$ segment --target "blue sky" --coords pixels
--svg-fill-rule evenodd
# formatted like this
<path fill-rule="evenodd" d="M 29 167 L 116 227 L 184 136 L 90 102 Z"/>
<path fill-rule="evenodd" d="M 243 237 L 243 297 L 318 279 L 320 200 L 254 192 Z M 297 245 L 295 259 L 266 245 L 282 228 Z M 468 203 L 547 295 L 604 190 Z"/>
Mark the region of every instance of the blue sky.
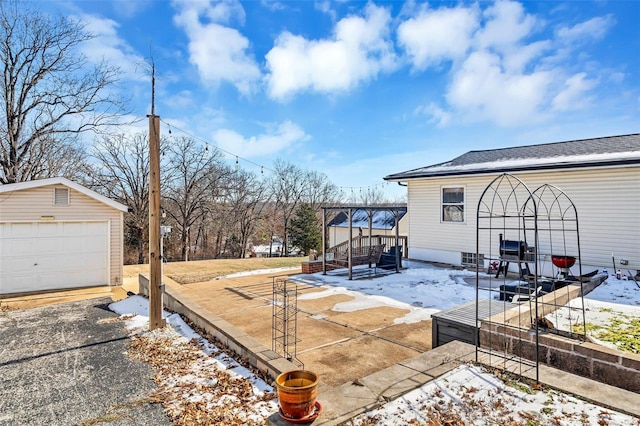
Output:
<path fill-rule="evenodd" d="M 152 53 L 157 67 L 156 112 L 163 121 L 161 132 L 167 136 L 169 123 L 175 136 L 181 129 L 240 157 L 240 166 L 259 172 L 261 164 L 267 171 L 277 157 L 323 173 L 344 190 L 378 187 L 394 198 L 405 190 L 381 179 L 389 174 L 445 161 L 469 151 L 640 132 L 640 5 L 638 1 L 441 2 L 281 1 L 222 2 L 206 1 L 130 1 L 64 1 L 38 4 L 85 21 L 97 37 L 84 51 L 91 60 L 106 58 L 125 71 L 119 87 L 132 96 L 132 115 L 144 118 L 150 111 L 150 80 L 144 65 Z"/>

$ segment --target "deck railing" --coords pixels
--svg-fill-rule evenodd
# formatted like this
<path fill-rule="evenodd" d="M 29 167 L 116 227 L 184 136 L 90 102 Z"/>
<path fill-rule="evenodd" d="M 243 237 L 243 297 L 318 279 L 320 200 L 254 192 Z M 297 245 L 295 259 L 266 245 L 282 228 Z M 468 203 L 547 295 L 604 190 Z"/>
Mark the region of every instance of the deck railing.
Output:
<path fill-rule="evenodd" d="M 351 241 L 352 250 L 360 250 L 364 247 L 374 246 L 384 244 L 384 251 L 387 252 L 395 245 L 396 237 L 392 235 L 372 235 L 371 237 L 367 236 L 355 236 Z M 326 250 L 326 254 L 332 254 L 335 259 L 347 253 L 349 242 L 348 240 L 331 247 Z M 404 258 L 408 258 L 408 240 L 407 236 L 398 236 L 398 244 L 401 249 L 401 256 Z"/>

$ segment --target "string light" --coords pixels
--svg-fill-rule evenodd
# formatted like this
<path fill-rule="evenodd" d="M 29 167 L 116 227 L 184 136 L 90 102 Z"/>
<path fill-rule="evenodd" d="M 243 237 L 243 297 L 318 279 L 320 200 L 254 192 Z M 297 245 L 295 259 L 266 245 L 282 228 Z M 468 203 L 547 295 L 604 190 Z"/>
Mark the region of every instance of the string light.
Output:
<path fill-rule="evenodd" d="M 168 133 L 172 135 L 172 128 L 192 138 L 201 142 L 205 145 L 205 151 L 208 152 L 210 145 L 217 150 L 236 158 L 235 163 L 237 168 L 239 165 L 240 160 L 260 168 L 261 174 L 264 175 L 264 171 L 266 170 L 273 173 L 277 173 L 275 170 L 263 165 L 257 163 L 253 161 L 221 148 L 214 144 L 204 139 L 186 131 L 161 119 L 159 120 L 168 126 Z M 384 189 L 384 187 L 389 185 L 389 182 L 385 182 L 371 186 L 372 185 L 364 186 L 339 186 L 338 189 L 344 191 L 350 191 L 353 196 L 355 190 L 358 190 L 362 196 L 362 190 L 365 189 L 370 193 L 377 188 Z M 285 181 L 283 177 L 281 181 Z M 164 152 L 162 152 L 163 156 Z"/>
<path fill-rule="evenodd" d="M 236 157 L 236 165 L 241 160 L 245 162 L 261 168 L 262 170 L 266 170 L 276 174 L 276 170 L 270 168 L 266 166 L 260 164 L 219 147 L 215 144 L 210 142 L 187 131 L 169 123 L 160 118 L 160 121 L 165 124 L 169 127 L 169 133 L 171 133 L 171 127 L 176 130 L 180 132 L 193 139 L 197 140 L 201 142 L 205 145 L 206 150 L 210 145 L 217 150 L 226 154 L 233 157 Z"/>

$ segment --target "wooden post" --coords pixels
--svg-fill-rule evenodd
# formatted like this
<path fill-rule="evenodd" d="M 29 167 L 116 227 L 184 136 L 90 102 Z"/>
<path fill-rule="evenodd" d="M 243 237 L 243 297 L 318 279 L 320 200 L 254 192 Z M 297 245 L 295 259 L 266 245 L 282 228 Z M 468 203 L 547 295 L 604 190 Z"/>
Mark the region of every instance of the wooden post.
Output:
<path fill-rule="evenodd" d="M 152 114 L 149 117 L 149 193 L 149 252 L 150 272 L 149 295 L 149 329 L 152 330 L 163 327 L 165 323 L 162 317 L 162 270 L 161 247 L 161 234 L 160 230 L 161 220 L 160 197 L 160 136 L 159 116 Z"/>
<path fill-rule="evenodd" d="M 348 232 L 348 244 L 347 248 L 348 262 L 348 279 L 352 281 L 352 241 L 353 237 L 352 222 L 352 210 L 350 207 L 348 210 L 349 223 Z"/>
<path fill-rule="evenodd" d="M 375 212 L 369 209 L 370 210 L 367 210 L 368 216 L 368 235 L 369 243 L 368 252 L 369 256 L 371 255 L 372 241 L 372 217 L 374 213 Z M 370 269 L 372 266 L 371 257 L 369 257 L 369 263 L 368 265 Z"/>
<path fill-rule="evenodd" d="M 326 225 L 327 211 L 325 207 L 322 207 L 323 212 L 322 215 L 322 227 L 323 231 L 322 236 L 322 274 L 326 276 L 326 260 L 327 252 L 326 237 L 327 229 Z"/>
<path fill-rule="evenodd" d="M 399 273 L 400 257 L 400 252 L 398 243 L 399 241 L 399 214 L 400 214 L 399 210 L 394 210 L 393 212 L 394 216 L 395 236 L 395 267 L 396 273 Z"/>

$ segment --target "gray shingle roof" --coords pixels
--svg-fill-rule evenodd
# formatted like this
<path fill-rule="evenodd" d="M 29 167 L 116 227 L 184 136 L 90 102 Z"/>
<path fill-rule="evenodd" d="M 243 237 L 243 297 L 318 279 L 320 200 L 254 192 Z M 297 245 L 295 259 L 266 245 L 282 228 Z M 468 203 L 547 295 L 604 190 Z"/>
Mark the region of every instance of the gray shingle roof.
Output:
<path fill-rule="evenodd" d="M 640 164 L 640 134 L 623 135 L 516 147 L 476 151 L 470 151 L 450 161 L 407 171 L 386 176 L 384 180 L 405 180 L 417 178 L 517 171 L 528 170 L 542 170 L 570 168 L 608 166 L 619 164 Z"/>

